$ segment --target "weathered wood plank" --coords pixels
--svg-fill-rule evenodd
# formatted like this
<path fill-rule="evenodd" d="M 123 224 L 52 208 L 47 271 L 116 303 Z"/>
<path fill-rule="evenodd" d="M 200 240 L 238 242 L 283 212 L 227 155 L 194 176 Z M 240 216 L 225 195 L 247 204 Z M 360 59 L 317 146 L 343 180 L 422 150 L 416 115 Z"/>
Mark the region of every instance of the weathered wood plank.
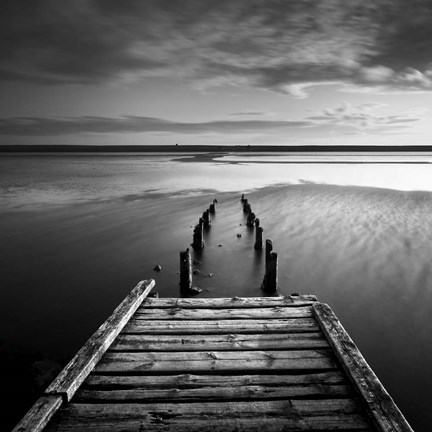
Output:
<path fill-rule="evenodd" d="M 270 333 L 311 332 L 318 332 L 319 328 L 314 318 L 283 319 L 267 320 L 225 320 L 203 321 L 199 320 L 183 321 L 148 321 L 136 319 L 133 317 L 124 328 L 123 333 L 152 334 L 212 334 L 235 333 L 239 334 L 246 333 Z"/>
<path fill-rule="evenodd" d="M 369 409 L 371 417 L 379 430 L 389 432 L 412 432 L 412 429 L 368 364 L 329 306 L 322 303 L 316 303 L 313 307 L 316 318 L 322 329 L 335 351 L 345 370 L 363 397 Z"/>
<path fill-rule="evenodd" d="M 42 431 L 52 417 L 62 404 L 62 397 L 59 395 L 46 395 L 39 398 L 32 407 L 15 427 L 12 432 L 37 432 Z"/>
<path fill-rule="evenodd" d="M 69 403 L 59 411 L 67 412 L 71 415 L 82 415 L 92 419 L 96 415 L 103 416 L 108 420 L 124 416 L 137 419 L 145 417 L 146 413 L 160 414 L 169 413 L 173 416 L 181 416 L 186 415 L 191 417 L 210 416 L 220 416 L 233 417 L 240 414 L 254 418 L 262 416 L 276 416 L 285 417 L 293 414 L 297 415 L 312 416 L 339 414 L 355 414 L 361 411 L 358 401 L 351 398 L 347 399 L 312 399 L 257 401 L 204 402 L 200 403 L 160 403 L 138 404 L 134 403 L 114 404 L 81 404 Z"/>
<path fill-rule="evenodd" d="M 106 320 L 66 366 L 46 390 L 46 394 L 63 394 L 69 402 L 75 391 L 85 379 L 91 371 L 107 349 L 129 320 L 143 300 L 149 293 L 156 283 L 153 279 L 148 281 L 142 281 L 135 287 L 115 310 L 111 316 Z"/>
<path fill-rule="evenodd" d="M 141 307 L 146 308 L 170 308 L 174 307 L 181 308 L 190 308 L 194 309 L 199 308 L 245 308 L 250 307 L 259 308 L 276 307 L 274 306 L 287 307 L 298 307 L 310 305 L 317 301 L 316 296 L 310 295 L 304 295 L 302 296 L 289 296 L 267 297 L 244 297 L 222 298 L 147 298 Z"/>
<path fill-rule="evenodd" d="M 159 389 L 166 389 L 177 388 L 182 389 L 207 387 L 210 385 L 214 387 L 226 387 L 228 384 L 234 387 L 245 386 L 265 386 L 272 387 L 294 385 L 314 385 L 318 384 L 329 385 L 339 385 L 347 383 L 346 377 L 339 370 L 317 373 L 283 374 L 232 375 L 198 375 L 190 374 L 168 375 L 135 375 L 131 376 L 90 374 L 82 386 L 82 388 L 91 390 L 114 389 L 132 389 L 136 388 Z"/>
<path fill-rule="evenodd" d="M 257 308 L 238 308 L 216 309 L 208 309 L 204 308 L 196 309 L 184 309 L 174 307 L 170 309 L 162 308 L 154 308 L 140 307 L 134 315 L 134 319 L 153 320 L 210 320 L 233 319 L 273 319 L 296 318 L 308 318 L 312 317 L 312 311 L 311 306 L 295 307 L 279 307 Z"/>
<path fill-rule="evenodd" d="M 322 332 L 313 332 L 309 333 L 293 333 L 285 334 L 281 333 L 251 334 L 197 335 L 192 334 L 172 335 L 148 335 L 142 334 L 138 335 L 124 334 L 120 334 L 109 348 L 109 351 L 171 351 L 238 350 L 291 349 L 305 349 L 328 348 L 330 347 Z"/>
<path fill-rule="evenodd" d="M 103 373 L 108 372 L 124 373 L 157 372 L 235 371 L 254 370 L 299 370 L 312 369 L 317 370 L 337 368 L 333 354 L 326 350 L 294 350 L 292 351 L 230 351 L 188 352 L 155 352 L 151 353 L 143 352 L 126 353 L 120 352 L 109 352 L 104 355 L 95 368 L 95 372 Z"/>
<path fill-rule="evenodd" d="M 95 432 L 113 432 L 140 431 L 153 432 L 159 431 L 184 432 L 258 432 L 295 432 L 299 431 L 320 432 L 338 431 L 343 432 L 371 432 L 371 430 L 359 414 L 325 416 L 319 416 L 304 418 L 297 417 L 277 418 L 267 417 L 249 418 L 240 416 L 228 419 L 221 416 L 215 418 L 211 417 L 203 418 L 182 418 L 172 419 L 168 413 L 166 418 L 159 414 L 149 414 L 143 419 L 130 419 L 129 417 L 109 420 L 100 417 L 90 423 L 86 417 L 68 418 L 68 423 L 53 424 L 46 432 L 74 432 L 78 431 Z M 60 419 L 60 422 L 66 417 L 65 413 Z"/>
<path fill-rule="evenodd" d="M 108 390 L 91 390 L 79 389 L 74 396 L 74 403 L 109 402 L 120 402 L 124 401 L 133 402 L 144 402 L 167 401 L 173 402 L 200 401 L 241 400 L 250 400 L 257 399 L 262 400 L 280 398 L 278 399 L 317 397 L 345 397 L 352 396 L 353 393 L 349 385 L 326 385 L 322 384 L 279 386 L 270 387 L 257 385 L 239 386 L 233 387 L 228 382 L 226 387 L 214 387 L 210 385 L 206 387 L 181 389 L 175 387 L 168 389 L 154 389 L 140 388 Z"/>
<path fill-rule="evenodd" d="M 71 431 L 75 430 L 98 431 L 110 431 L 143 430 L 156 431 L 160 430 L 179 431 L 232 431 L 236 430 L 253 431 L 321 431 L 325 430 L 362 431 L 369 430 L 366 422 L 358 413 L 358 407 L 355 401 L 347 399 L 335 399 L 331 400 L 286 400 L 209 403 L 202 403 L 114 404 L 71 404 L 59 412 L 47 431 Z"/>

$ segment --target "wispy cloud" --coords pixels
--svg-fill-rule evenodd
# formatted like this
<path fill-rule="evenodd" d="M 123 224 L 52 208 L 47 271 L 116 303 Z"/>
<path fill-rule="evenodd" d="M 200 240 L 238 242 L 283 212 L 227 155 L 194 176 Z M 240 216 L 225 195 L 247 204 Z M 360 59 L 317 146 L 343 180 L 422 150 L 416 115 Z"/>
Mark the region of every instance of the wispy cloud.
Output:
<path fill-rule="evenodd" d="M 307 120 L 316 122 L 322 125 L 347 126 L 354 130 L 359 130 L 363 131 L 374 130 L 374 132 L 385 131 L 389 131 L 401 128 L 406 128 L 421 119 L 413 114 L 406 114 L 402 113 L 398 115 L 377 115 L 374 111 L 385 106 L 383 104 L 375 103 L 366 103 L 358 106 L 354 106 L 347 102 L 334 108 L 328 108 L 315 115 L 307 117 Z"/>
<path fill-rule="evenodd" d="M 156 136 L 170 134 L 185 134 L 198 136 L 211 135 L 251 136 L 258 135 L 262 138 L 273 136 L 288 136 L 293 133 L 309 136 L 319 133 L 324 136 L 334 133 L 342 135 L 365 134 L 372 132 L 376 134 L 391 133 L 397 131 L 407 131 L 421 119 L 424 112 L 401 113 L 397 115 L 389 115 L 377 114 L 377 111 L 387 106 L 373 102 L 355 106 L 345 102 L 344 104 L 317 112 L 303 118 L 278 120 L 260 119 L 266 112 L 250 111 L 238 112 L 230 114 L 237 119 L 229 120 L 216 120 L 204 122 L 183 122 L 154 117 L 134 116 L 109 117 L 91 116 L 69 117 L 22 117 L 0 118 L 0 136 L 37 137 L 84 135 L 128 134 L 136 134 L 147 133 Z M 250 116 L 259 118 L 257 119 L 246 118 Z"/>
<path fill-rule="evenodd" d="M 65 3 L 48 0 L 5 0 L 2 4 L 0 18 L 0 80 L 20 80 L 47 83 L 95 83 L 119 79 L 140 79 L 153 76 L 166 76 L 184 79 L 199 87 L 227 84 L 254 87 L 286 93 L 299 97 L 305 97 L 309 88 L 319 84 L 342 83 L 347 89 L 368 88 L 378 91 L 432 91 L 432 59 L 428 55 L 432 50 L 432 3 L 428 0 L 416 0 L 407 4 L 406 0 L 387 0 L 361 2 L 341 0 L 304 1 L 196 0 L 175 1 L 169 0 L 78 0 Z"/>
<path fill-rule="evenodd" d="M 161 118 L 130 116 L 116 118 L 84 116 L 82 117 L 64 118 L 19 117 L 4 119 L 0 119 L 0 135 L 31 136 L 46 136 L 80 134 L 133 133 L 161 132 L 191 134 L 201 134 L 210 133 L 229 134 L 269 131 L 287 128 L 297 128 L 314 125 L 309 121 L 275 121 L 249 120 L 229 121 L 225 120 L 195 123 L 169 121 Z"/>
<path fill-rule="evenodd" d="M 243 111 L 239 112 L 235 112 L 228 114 L 231 116 L 265 116 L 269 114 L 270 113 L 259 111 Z"/>

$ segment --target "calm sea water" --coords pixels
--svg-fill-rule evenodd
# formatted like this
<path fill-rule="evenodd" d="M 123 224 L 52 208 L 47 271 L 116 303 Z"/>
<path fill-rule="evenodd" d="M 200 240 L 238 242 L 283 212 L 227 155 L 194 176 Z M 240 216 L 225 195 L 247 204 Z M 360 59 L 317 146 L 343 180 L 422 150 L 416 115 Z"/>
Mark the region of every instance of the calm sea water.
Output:
<path fill-rule="evenodd" d="M 427 408 L 432 388 L 432 373 L 429 369 L 432 304 L 432 168 L 430 155 L 399 157 L 362 155 L 360 159 L 341 154 L 325 160 L 323 155 L 283 158 L 279 155 L 218 155 L 214 160 L 204 155 L 194 158 L 189 155 L 114 155 L 32 156 L 0 156 L 0 285 L 2 289 L 0 351 L 3 391 L 1 420 L 7 429 L 15 424 L 44 387 L 140 279 L 155 278 L 160 296 L 178 296 L 178 253 L 191 243 L 193 224 L 216 196 L 219 201 L 216 217 L 206 239 L 206 249 L 198 258 L 202 274 L 193 282 L 204 289 L 202 297 L 262 295 L 259 288 L 263 274 L 263 257 L 252 249 L 254 234 L 245 227 L 239 197 L 245 191 L 264 229 L 265 238 L 272 238 L 279 257 L 281 293 L 315 293 L 320 300 L 330 304 L 374 370 L 416 431 L 428 431 L 432 416 Z M 160 273 L 152 272 L 155 264 L 163 265 Z"/>

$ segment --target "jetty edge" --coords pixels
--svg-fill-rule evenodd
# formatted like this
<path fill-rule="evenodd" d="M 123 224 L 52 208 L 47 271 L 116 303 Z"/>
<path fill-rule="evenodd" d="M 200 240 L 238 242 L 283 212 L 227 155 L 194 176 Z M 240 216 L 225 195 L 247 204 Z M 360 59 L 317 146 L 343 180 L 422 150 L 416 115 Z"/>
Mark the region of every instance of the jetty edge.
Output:
<path fill-rule="evenodd" d="M 155 280 L 141 280 L 117 307 L 107 320 L 102 324 L 47 388 L 44 393 L 28 412 L 21 421 L 13 430 L 13 432 L 35 431 L 41 431 L 61 405 L 70 401 L 75 392 L 92 370 L 146 297 L 155 285 Z"/>
<path fill-rule="evenodd" d="M 323 430 L 407 432 L 412 429 L 367 363 L 329 306 L 320 302 L 312 295 L 217 298 L 159 298 L 147 297 L 156 283 L 150 279 L 139 283 L 66 366 L 12 432 L 65 431 L 81 430 L 98 431 L 158 430 L 251 431 L 316 431 Z"/>

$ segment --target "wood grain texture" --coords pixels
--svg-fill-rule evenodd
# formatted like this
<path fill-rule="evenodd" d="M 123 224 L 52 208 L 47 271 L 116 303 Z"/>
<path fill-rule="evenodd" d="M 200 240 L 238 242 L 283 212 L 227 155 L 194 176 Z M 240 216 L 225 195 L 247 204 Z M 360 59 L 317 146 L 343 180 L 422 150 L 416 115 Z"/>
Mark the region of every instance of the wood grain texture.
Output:
<path fill-rule="evenodd" d="M 304 295 L 302 296 L 288 296 L 266 297 L 243 297 L 221 298 L 147 298 L 141 307 L 146 308 L 150 308 L 154 307 L 159 308 L 190 308 L 194 309 L 201 308 L 239 308 L 252 307 L 263 308 L 279 306 L 288 307 L 294 307 L 309 306 L 318 300 L 314 295 Z"/>
<path fill-rule="evenodd" d="M 237 334 L 252 333 L 280 333 L 303 332 L 318 332 L 319 328 L 314 318 L 283 319 L 265 320 L 220 320 L 204 321 L 200 320 L 160 321 L 149 321 L 137 319 L 134 316 L 123 329 L 123 334 L 129 333 L 144 334 L 217 334 L 235 333 Z"/>
<path fill-rule="evenodd" d="M 232 418 L 227 418 L 223 416 L 190 417 L 184 416 L 175 418 L 169 413 L 156 414 L 143 412 L 144 417 L 135 419 L 127 416 L 108 420 L 100 416 L 90 422 L 86 416 L 69 417 L 64 412 L 59 419 L 59 424 L 54 423 L 47 431 L 52 432 L 75 432 L 79 431 L 94 432 L 154 432 L 158 431 L 171 432 L 293 432 L 301 431 L 318 432 L 328 432 L 332 431 L 347 432 L 372 432 L 360 414 L 344 414 L 328 416 L 326 415 L 310 417 L 258 417 L 254 418 L 239 416 Z"/>
<path fill-rule="evenodd" d="M 319 384 L 328 385 L 338 385 L 347 383 L 346 377 L 339 371 L 331 371 L 329 372 L 313 373 L 283 374 L 231 375 L 178 374 L 174 375 L 137 375 L 131 376 L 90 374 L 82 386 L 82 388 L 95 390 L 102 389 L 131 389 L 138 388 L 161 389 L 180 388 L 180 389 L 208 387 L 210 385 L 214 387 L 226 387 L 228 384 L 234 387 L 253 385 L 258 385 L 272 387 L 278 386 L 299 385 Z"/>
<path fill-rule="evenodd" d="M 366 361 L 329 306 L 322 303 L 317 303 L 313 305 L 314 313 L 319 324 L 347 373 L 362 396 L 368 408 L 371 417 L 379 431 L 388 432 L 412 432 L 412 429 Z"/>
<path fill-rule="evenodd" d="M 71 404 L 60 412 L 47 430 L 51 432 L 80 430 L 91 431 L 157 431 L 161 430 L 172 431 L 286 431 L 321 431 L 325 430 L 362 431 L 370 430 L 367 424 L 358 412 L 358 404 L 352 399 L 334 399 L 332 400 L 281 400 L 266 401 L 203 403 L 111 404 Z"/>
<path fill-rule="evenodd" d="M 112 344 L 109 349 L 109 351 L 196 351 L 212 350 L 216 351 L 239 350 L 256 350 L 273 349 L 277 350 L 296 349 L 305 349 L 328 348 L 330 347 L 322 332 L 312 332 L 310 333 L 292 333 L 288 334 L 278 333 L 254 334 L 224 334 L 220 335 L 208 334 L 204 335 L 188 334 L 170 335 L 120 334 Z"/>
<path fill-rule="evenodd" d="M 148 281 L 142 281 L 135 287 L 115 310 L 111 316 L 105 321 L 60 373 L 46 390 L 45 394 L 58 394 L 63 395 L 69 402 L 76 390 L 85 379 L 105 352 L 144 299 L 149 293 L 156 283 L 153 279 Z"/>
<path fill-rule="evenodd" d="M 250 400 L 256 399 L 260 400 L 271 399 L 305 398 L 309 397 L 319 398 L 344 397 L 353 396 L 349 386 L 345 385 L 332 385 L 316 384 L 304 385 L 278 386 L 270 387 L 257 385 L 231 386 L 228 382 L 226 387 L 219 386 L 213 387 L 210 383 L 207 387 L 180 389 L 176 387 L 168 389 L 152 389 L 144 388 L 101 390 L 91 390 L 79 389 L 74 397 L 74 402 L 84 403 L 99 402 L 153 402 L 159 401 L 180 402 L 193 401 Z"/>
<path fill-rule="evenodd" d="M 32 416 L 46 418 L 21 424 L 13 432 L 46 431 L 184 431 L 358 431 L 413 432 L 408 424 L 328 306 L 317 302 L 314 296 L 217 299 L 146 299 L 155 281 L 142 281 L 128 296 L 66 367 L 35 406 Z M 369 418 L 364 411 L 364 406 L 368 408 Z"/>
<path fill-rule="evenodd" d="M 152 308 L 140 307 L 134 315 L 134 319 L 153 320 L 212 320 L 235 319 L 273 319 L 296 318 L 308 318 L 312 317 L 312 311 L 311 306 L 294 307 L 288 307 L 276 306 L 278 307 L 258 308 L 237 308 L 215 309 L 202 308 L 196 309 L 185 309 L 174 307 L 169 309 L 159 308 Z"/>
<path fill-rule="evenodd" d="M 62 404 L 62 397 L 60 396 L 46 395 L 39 398 L 19 423 L 15 427 L 12 432 L 37 432 L 42 431 L 54 414 Z"/>
<path fill-rule="evenodd" d="M 109 352 L 105 354 L 95 368 L 95 372 L 102 373 L 110 372 L 123 373 L 164 372 L 230 371 L 275 370 L 312 370 L 335 369 L 337 366 L 332 352 L 325 350 L 294 350 L 292 351 L 219 351 L 197 352 L 154 352 L 150 353 L 144 352 L 125 353 L 121 352 Z"/>

